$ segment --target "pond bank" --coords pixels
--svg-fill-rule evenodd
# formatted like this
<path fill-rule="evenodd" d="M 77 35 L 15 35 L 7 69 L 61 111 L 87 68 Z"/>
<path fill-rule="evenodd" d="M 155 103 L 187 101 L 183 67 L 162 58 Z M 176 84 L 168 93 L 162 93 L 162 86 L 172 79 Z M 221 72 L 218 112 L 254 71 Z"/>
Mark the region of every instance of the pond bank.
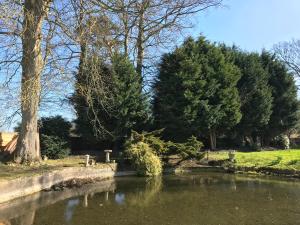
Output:
<path fill-rule="evenodd" d="M 116 164 L 108 164 L 106 168 L 80 167 L 72 167 L 62 168 L 58 170 L 49 171 L 42 174 L 37 174 L 33 176 L 28 176 L 20 177 L 15 179 L 7 180 L 0 180 L 0 203 L 6 202 L 11 200 L 17 198 L 29 195 L 40 191 L 49 189 L 55 185 L 68 181 L 76 179 L 77 180 L 96 180 L 94 181 L 104 180 L 112 178 L 116 176 L 128 176 L 136 174 L 134 171 L 130 171 L 116 172 Z"/>
<path fill-rule="evenodd" d="M 268 175 L 289 177 L 300 178 L 300 150 L 296 149 L 291 150 L 266 151 L 254 152 L 235 152 L 235 156 L 233 162 L 230 162 L 228 152 L 229 151 L 209 152 L 209 159 L 207 164 L 211 166 L 220 166 L 224 168 L 227 172 L 238 173 L 251 173 Z"/>
<path fill-rule="evenodd" d="M 179 156 L 173 155 L 166 160 L 168 167 L 167 172 L 177 173 L 184 172 L 211 172 L 234 173 L 239 173 L 259 175 L 266 175 L 288 177 L 300 179 L 300 150 L 295 149 L 293 150 L 262 151 L 258 152 L 234 152 L 234 157 L 231 161 L 229 158 L 229 151 L 213 151 L 206 153 L 204 158 L 200 160 L 182 160 Z"/>
<path fill-rule="evenodd" d="M 286 170 L 270 168 L 260 168 L 242 167 L 210 166 L 204 166 L 200 167 L 196 166 L 198 167 L 181 167 L 169 169 L 165 171 L 166 174 L 171 173 L 176 173 L 174 174 L 181 173 L 202 172 L 207 172 L 228 173 L 239 174 L 252 175 L 261 175 L 274 176 L 290 178 L 295 178 L 300 179 L 300 171 L 292 170 Z"/>

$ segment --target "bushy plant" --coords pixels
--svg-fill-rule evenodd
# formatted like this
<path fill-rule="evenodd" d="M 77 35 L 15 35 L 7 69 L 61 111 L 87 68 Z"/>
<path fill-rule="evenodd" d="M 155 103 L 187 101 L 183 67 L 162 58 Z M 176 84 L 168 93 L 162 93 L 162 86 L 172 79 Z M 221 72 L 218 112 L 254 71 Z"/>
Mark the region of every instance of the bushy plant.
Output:
<path fill-rule="evenodd" d="M 59 159 L 67 157 L 70 153 L 70 150 L 68 146 L 68 142 L 67 142 L 61 138 L 56 136 L 51 136 L 41 134 L 41 152 L 42 156 L 46 156 L 50 159 Z"/>
<path fill-rule="evenodd" d="M 145 176 L 155 176 L 161 174 L 162 170 L 162 164 L 160 159 L 154 152 L 148 144 L 141 141 L 138 141 L 140 142 L 128 144 L 126 149 L 126 153 L 129 158 L 135 167 L 137 171 L 138 175 Z"/>
<path fill-rule="evenodd" d="M 160 138 L 161 132 L 162 134 L 163 129 L 159 130 L 158 130 L 150 132 L 146 132 L 138 133 L 134 131 L 132 131 L 131 140 L 130 138 L 130 143 L 136 143 L 140 142 L 147 143 L 154 153 L 160 156 L 165 155 L 176 154 L 180 155 L 183 159 L 189 159 L 193 158 L 200 159 L 204 157 L 204 154 L 200 152 L 201 148 L 203 147 L 203 143 L 197 140 L 197 138 L 193 136 L 189 138 L 186 142 L 182 143 L 176 143 L 169 141 L 165 141 Z"/>
<path fill-rule="evenodd" d="M 184 159 L 186 159 L 195 158 L 199 160 L 203 158 L 205 154 L 206 153 L 200 152 L 200 151 L 203 146 L 203 143 L 199 141 L 198 141 L 196 137 L 192 136 L 184 143 L 173 143 L 173 145 L 172 146 L 169 142 L 170 147 L 174 153 L 178 154 Z"/>
<path fill-rule="evenodd" d="M 66 120 L 62 117 L 58 115 L 57 116 L 51 117 L 42 117 L 39 121 L 39 128 L 40 134 L 50 136 L 54 136 L 59 137 L 64 140 L 67 141 L 69 137 L 70 130 L 72 126 L 70 122 Z"/>
<path fill-rule="evenodd" d="M 131 140 L 131 142 L 135 143 L 139 142 L 143 142 L 148 144 L 153 151 L 158 155 L 165 155 L 169 153 L 169 148 L 172 143 L 170 142 L 166 142 L 160 138 L 161 132 L 162 134 L 163 129 L 159 130 L 157 130 L 150 132 L 146 132 L 138 133 L 134 131 L 132 131 Z"/>

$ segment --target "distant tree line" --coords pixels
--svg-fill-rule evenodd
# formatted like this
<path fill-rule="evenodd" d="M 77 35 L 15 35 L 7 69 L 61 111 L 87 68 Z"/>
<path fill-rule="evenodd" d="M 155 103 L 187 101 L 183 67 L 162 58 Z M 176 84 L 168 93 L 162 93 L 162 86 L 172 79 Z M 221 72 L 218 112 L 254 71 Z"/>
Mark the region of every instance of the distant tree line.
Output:
<path fill-rule="evenodd" d="M 105 140 L 120 146 L 130 134 L 133 129 L 137 131 L 163 129 L 163 139 L 179 142 L 185 142 L 189 137 L 194 136 L 202 140 L 212 149 L 219 147 L 249 147 L 268 146 L 275 137 L 288 132 L 295 127 L 298 121 L 297 111 L 298 109 L 297 90 L 293 76 L 289 72 L 284 63 L 278 60 L 274 54 L 264 51 L 260 54 L 242 51 L 235 46 L 229 47 L 223 44 L 211 43 L 202 36 L 196 40 L 189 38 L 172 52 L 162 56 L 159 66 L 157 75 L 152 86 L 152 97 L 147 96 L 143 89 L 142 78 L 126 55 L 115 55 L 110 61 L 105 62 L 93 54 L 86 58 L 84 69 L 77 74 L 77 88 L 72 99 L 78 117 L 76 121 L 77 131 L 84 138 L 89 141 L 99 142 Z M 88 81 L 95 73 L 101 82 L 93 82 L 93 89 Z M 100 123 L 103 129 L 94 129 L 91 123 Z M 89 98 L 84 94 L 84 85 L 88 85 Z M 109 108 L 104 106 L 107 100 L 110 104 Z M 107 88 L 107 92 L 98 92 Z M 218 140 L 221 145 L 216 145 Z"/>

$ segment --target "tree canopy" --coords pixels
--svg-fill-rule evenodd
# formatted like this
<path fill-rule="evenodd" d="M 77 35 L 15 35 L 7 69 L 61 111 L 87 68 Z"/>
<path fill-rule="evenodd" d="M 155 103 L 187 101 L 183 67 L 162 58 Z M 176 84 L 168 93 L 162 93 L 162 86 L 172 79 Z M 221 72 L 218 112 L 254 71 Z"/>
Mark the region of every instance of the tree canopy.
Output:
<path fill-rule="evenodd" d="M 154 114 L 156 126 L 165 128 L 165 137 L 172 140 L 177 139 L 183 140 L 192 135 L 199 136 L 203 134 L 210 137 L 211 148 L 216 148 L 216 132 L 220 132 L 230 128 L 237 124 L 241 120 L 240 105 L 240 101 L 236 84 L 240 77 L 239 69 L 222 52 L 220 48 L 206 40 L 203 36 L 196 41 L 191 38 L 187 39 L 182 46 L 178 48 L 172 53 L 163 56 L 160 66 L 159 74 L 154 89 Z"/>

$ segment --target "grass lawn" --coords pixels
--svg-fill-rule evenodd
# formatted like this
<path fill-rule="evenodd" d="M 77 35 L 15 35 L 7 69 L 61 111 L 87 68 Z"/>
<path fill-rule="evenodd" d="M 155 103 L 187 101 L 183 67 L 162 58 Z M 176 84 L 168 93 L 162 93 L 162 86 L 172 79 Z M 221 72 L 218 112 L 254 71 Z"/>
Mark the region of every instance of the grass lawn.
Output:
<path fill-rule="evenodd" d="M 14 179 L 19 177 L 28 176 L 32 176 L 40 174 L 54 170 L 58 170 L 63 168 L 66 167 L 84 167 L 85 165 L 85 157 L 83 156 L 71 156 L 64 159 L 54 160 L 48 160 L 45 162 L 41 162 L 40 164 L 36 164 L 29 166 L 25 165 L 11 164 L 1 164 L 0 162 L 0 180 L 7 180 Z M 103 168 L 109 165 L 107 164 L 101 163 L 97 163 L 94 168 Z"/>
<path fill-rule="evenodd" d="M 292 149 L 290 150 L 266 151 L 244 153 L 246 152 L 236 152 L 235 156 L 236 162 L 235 166 L 242 167 L 268 168 L 284 170 L 286 169 L 291 170 L 300 170 L 300 149 Z M 223 160 L 228 159 L 228 151 L 222 151 L 218 152 L 209 152 L 209 160 Z"/>

